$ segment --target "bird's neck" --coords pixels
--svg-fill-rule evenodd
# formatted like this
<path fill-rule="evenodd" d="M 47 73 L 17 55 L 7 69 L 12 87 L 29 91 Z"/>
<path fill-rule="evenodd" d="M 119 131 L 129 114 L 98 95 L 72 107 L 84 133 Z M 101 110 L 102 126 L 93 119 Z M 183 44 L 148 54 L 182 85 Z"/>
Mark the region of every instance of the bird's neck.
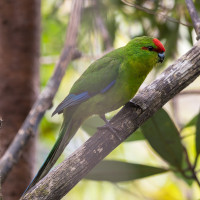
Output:
<path fill-rule="evenodd" d="M 145 76 L 143 77 L 147 78 L 146 77 L 151 70 L 152 70 L 153 66 L 154 65 L 150 63 L 145 61 L 133 60 L 128 60 L 128 69 L 129 73 L 133 76 L 135 75 L 141 77 Z"/>

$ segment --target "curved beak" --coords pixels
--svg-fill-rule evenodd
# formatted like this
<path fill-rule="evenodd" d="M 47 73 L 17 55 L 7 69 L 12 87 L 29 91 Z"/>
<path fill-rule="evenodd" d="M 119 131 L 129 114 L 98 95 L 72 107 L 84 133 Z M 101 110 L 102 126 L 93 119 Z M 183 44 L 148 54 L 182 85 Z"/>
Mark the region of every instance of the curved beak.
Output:
<path fill-rule="evenodd" d="M 158 53 L 158 62 L 162 62 L 161 63 L 163 62 L 165 57 L 165 53 L 163 51 L 162 53 Z"/>

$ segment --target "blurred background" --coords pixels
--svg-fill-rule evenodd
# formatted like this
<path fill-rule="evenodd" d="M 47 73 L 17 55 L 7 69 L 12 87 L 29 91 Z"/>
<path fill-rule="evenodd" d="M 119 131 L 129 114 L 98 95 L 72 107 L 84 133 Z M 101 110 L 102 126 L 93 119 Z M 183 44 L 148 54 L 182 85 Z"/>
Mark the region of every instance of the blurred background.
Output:
<path fill-rule="evenodd" d="M 158 76 L 163 70 L 191 48 L 196 41 L 196 36 L 191 24 L 191 21 L 184 1 L 180 0 L 163 0 L 159 1 L 153 0 L 127 1 L 127 4 L 119 0 L 106 0 L 100 1 L 95 0 L 91 1 L 86 1 L 81 20 L 81 24 L 78 35 L 78 50 L 82 53 L 81 57 L 71 62 L 54 101 L 54 107 L 46 113 L 41 123 L 37 156 L 37 166 L 36 171 L 42 163 L 55 141 L 62 121 L 62 116 L 51 117 L 52 112 L 55 108 L 64 98 L 75 81 L 89 65 L 93 61 L 101 56 L 110 49 L 120 47 L 124 45 L 133 38 L 138 36 L 147 35 L 159 38 L 166 48 L 166 57 L 164 62 L 152 71 L 141 87 L 143 88 Z M 132 181 L 116 183 L 111 183 L 107 181 L 99 181 L 83 180 L 71 190 L 65 199 L 109 200 L 132 199 L 174 200 L 197 199 L 200 195 L 199 189 L 195 183 L 191 184 L 176 176 L 172 172 L 166 173 Z M 42 27 L 41 50 L 41 64 L 40 73 L 41 89 L 45 86 L 52 73 L 64 43 L 67 23 L 69 18 L 72 0 L 54 0 L 48 1 L 44 0 L 42 3 Z M 180 94 L 168 103 L 164 107 L 182 134 L 189 135 L 184 140 L 192 160 L 194 157 L 194 138 L 195 128 L 194 124 L 188 127 L 184 128 L 187 123 L 195 116 L 197 115 L 200 108 L 200 77 Z M 145 164 L 153 166 L 166 166 L 167 164 L 161 159 L 144 139 L 134 141 L 124 142 L 109 155 L 106 159 L 110 159 L 133 163 Z M 102 123 L 97 117 L 96 119 L 87 122 L 78 132 L 66 149 L 60 160 L 60 162 L 87 140 L 92 131 L 86 131 Z M 200 11 L 200 2 L 195 0 L 195 5 L 198 11 Z M 108 118 L 114 115 L 115 112 L 107 114 Z"/>
<path fill-rule="evenodd" d="M 53 107 L 45 113 L 40 125 L 39 130 L 38 141 L 36 145 L 36 159 L 35 163 L 34 174 L 38 171 L 55 142 L 62 122 L 62 115 L 57 115 L 52 118 L 51 115 L 53 111 L 62 100 L 67 96 L 70 89 L 73 84 L 77 79 L 92 62 L 103 55 L 107 52 L 125 45 L 134 37 L 146 35 L 158 38 L 164 44 L 166 51 L 165 61 L 157 66 L 149 75 L 141 87 L 140 90 L 153 81 L 162 71 L 190 49 L 196 42 L 196 35 L 193 29 L 191 20 L 184 0 L 123 0 L 85 0 L 78 35 L 77 49 L 80 53 L 79 57 L 71 62 L 68 68 L 53 102 Z M 198 186 L 195 181 L 192 181 L 172 172 L 172 171 L 142 178 L 133 178 L 133 180 L 112 182 L 108 181 L 100 181 L 84 179 L 75 186 L 63 199 L 76 200 L 120 200 L 124 199 L 139 200 L 192 200 L 200 198 L 200 191 Z M 40 90 L 43 90 L 52 74 L 55 66 L 59 59 L 60 54 L 63 47 L 66 35 L 66 28 L 68 24 L 73 0 L 43 0 L 41 3 L 41 39 L 40 46 L 41 52 L 39 73 L 40 71 Z M 200 76 L 189 86 L 167 103 L 164 107 L 180 134 L 182 143 L 186 146 L 191 163 L 195 161 L 195 137 L 197 116 L 200 109 Z M 151 166 L 167 169 L 170 165 L 154 150 L 142 134 L 141 130 L 138 130 L 133 137 L 124 142 L 105 158 L 106 159 Z M 93 117 L 85 122 L 67 147 L 58 161 L 58 163 L 66 158 L 79 147 L 96 131 L 96 127 L 103 125 L 103 122 L 97 117 Z M 200 12 L 200 1 L 194 1 L 197 11 Z M 117 111 L 107 114 L 109 120 Z M 197 171 L 200 166 L 197 162 Z"/>

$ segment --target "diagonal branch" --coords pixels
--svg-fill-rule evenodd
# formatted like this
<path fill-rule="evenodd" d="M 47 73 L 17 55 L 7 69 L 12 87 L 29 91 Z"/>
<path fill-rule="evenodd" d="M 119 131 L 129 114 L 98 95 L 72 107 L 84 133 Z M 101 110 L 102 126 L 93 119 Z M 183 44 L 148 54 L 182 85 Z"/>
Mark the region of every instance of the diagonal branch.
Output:
<path fill-rule="evenodd" d="M 190 27 L 193 25 L 189 23 L 185 23 L 178 20 L 174 18 L 173 18 L 161 13 L 162 12 L 152 10 L 137 4 L 133 3 L 134 2 L 130 2 L 127 0 L 121 0 L 123 3 L 131 7 L 133 7 L 137 9 L 152 15 L 159 16 L 166 20 L 171 22 L 180 24 L 185 26 Z"/>
<path fill-rule="evenodd" d="M 87 173 L 132 133 L 168 101 L 172 98 L 197 78 L 200 74 L 200 41 L 194 47 L 169 67 L 151 84 L 138 93 L 132 100 L 133 103 L 127 103 L 116 116 L 114 116 L 110 122 L 114 128 L 120 130 L 117 136 L 106 129 L 100 130 L 93 136 L 89 139 L 68 158 L 54 169 L 28 192 L 21 200 L 28 199 L 44 199 L 42 200 L 60 199 L 72 189 Z M 141 106 L 141 110 L 134 106 L 135 104 Z"/>
<path fill-rule="evenodd" d="M 200 38 L 200 19 L 196 10 L 194 4 L 192 0 L 185 0 L 186 2 L 187 7 L 191 17 L 193 24 L 195 30 L 197 35 L 197 40 L 199 40 Z"/>
<path fill-rule="evenodd" d="M 9 172 L 20 157 L 21 153 L 27 142 L 30 138 L 32 136 L 36 133 L 38 125 L 44 114 L 46 110 L 50 108 L 52 104 L 52 101 L 57 91 L 61 81 L 65 73 L 67 67 L 70 62 L 74 57 L 75 48 L 77 39 L 78 29 L 80 22 L 81 12 L 84 0 L 74 0 L 67 33 L 64 48 L 62 52 L 58 63 L 55 68 L 55 70 L 45 89 L 41 93 L 33 106 L 26 119 L 24 123 L 18 132 L 15 138 L 0 161 L 1 180 L 2 184 Z"/>
<path fill-rule="evenodd" d="M 106 27 L 102 17 L 101 18 L 100 11 L 100 7 L 99 2 L 100 4 L 99 0 L 96 0 L 94 1 L 95 15 L 94 14 L 95 18 L 96 24 L 98 28 L 101 33 L 104 43 L 106 51 L 107 50 L 111 50 L 112 48 L 112 41 L 109 33 Z"/>

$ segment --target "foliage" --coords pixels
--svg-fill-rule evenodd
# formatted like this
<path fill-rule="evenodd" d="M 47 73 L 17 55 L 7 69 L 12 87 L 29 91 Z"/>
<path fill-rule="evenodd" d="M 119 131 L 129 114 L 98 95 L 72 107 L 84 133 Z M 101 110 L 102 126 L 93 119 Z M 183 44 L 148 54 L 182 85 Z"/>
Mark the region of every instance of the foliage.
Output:
<path fill-rule="evenodd" d="M 161 168 L 149 166 L 138 164 L 134 164 L 126 162 L 123 162 L 111 160 L 104 160 L 94 168 L 90 171 L 90 173 L 85 177 L 88 179 L 94 180 L 105 181 L 117 182 L 134 180 L 146 177 L 153 175 L 162 173 L 167 172 L 167 170 Z"/>
<path fill-rule="evenodd" d="M 170 171 L 177 173 L 181 173 L 178 176 L 188 183 L 191 183 L 186 179 L 193 179 L 193 181 L 198 181 L 192 176 L 196 175 L 195 166 L 196 168 L 196 161 L 192 164 L 189 159 L 187 150 L 184 145 L 182 141 L 181 134 L 177 129 L 172 120 L 169 116 L 165 110 L 162 109 L 157 112 L 148 120 L 144 123 L 141 127 L 142 132 L 146 139 L 154 150 L 160 155 L 162 159 L 166 161 L 168 165 L 168 169 L 164 168 L 157 168 L 154 170 L 147 169 L 151 166 L 140 165 L 132 163 L 111 161 L 109 163 L 107 160 L 103 161 L 92 170 L 87 177 L 87 178 L 95 180 L 105 180 L 113 182 L 118 181 L 125 181 L 134 180 L 137 178 L 142 178 L 147 176 L 165 172 Z M 196 138 L 200 136 L 199 135 L 200 114 L 198 114 L 198 120 L 196 124 Z M 199 141 L 200 140 L 196 139 L 196 146 L 197 151 L 195 160 L 197 160 L 199 153 Z M 138 171 L 139 168 L 142 171 Z"/>

